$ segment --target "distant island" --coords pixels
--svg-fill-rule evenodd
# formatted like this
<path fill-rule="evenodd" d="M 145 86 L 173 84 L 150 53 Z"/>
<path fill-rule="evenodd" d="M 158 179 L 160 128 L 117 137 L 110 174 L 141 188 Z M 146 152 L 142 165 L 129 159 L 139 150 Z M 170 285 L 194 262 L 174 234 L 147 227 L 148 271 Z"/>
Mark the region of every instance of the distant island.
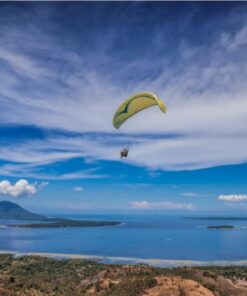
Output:
<path fill-rule="evenodd" d="M 120 222 L 112 221 L 98 221 L 76 220 L 61 218 L 49 218 L 45 216 L 36 214 L 28 211 L 23 208 L 17 204 L 7 201 L 0 201 L 0 219 L 24 220 L 28 220 L 37 221 L 37 223 L 19 224 L 12 224 L 8 227 L 29 228 L 43 228 L 78 227 L 91 227 L 108 226 L 112 226 L 121 224 Z"/>
<path fill-rule="evenodd" d="M 117 225 L 121 224 L 119 222 L 111 221 L 94 221 L 80 220 L 60 219 L 62 220 L 56 219 L 57 220 L 53 222 L 43 223 L 21 224 L 16 224 L 10 225 L 11 227 L 26 228 L 51 228 L 70 227 L 90 227 L 109 226 Z M 51 221 L 48 219 L 44 221 Z"/>
<path fill-rule="evenodd" d="M 231 225 L 211 225 L 206 227 L 208 228 L 206 229 L 236 229 L 236 227 Z"/>
<path fill-rule="evenodd" d="M 201 217 L 195 216 L 197 217 L 184 217 L 187 219 L 204 220 L 230 220 L 235 221 L 233 220 L 240 221 L 246 221 L 247 219 L 247 217 L 241 217 L 227 216 L 229 217 L 225 216 L 209 216 Z"/>

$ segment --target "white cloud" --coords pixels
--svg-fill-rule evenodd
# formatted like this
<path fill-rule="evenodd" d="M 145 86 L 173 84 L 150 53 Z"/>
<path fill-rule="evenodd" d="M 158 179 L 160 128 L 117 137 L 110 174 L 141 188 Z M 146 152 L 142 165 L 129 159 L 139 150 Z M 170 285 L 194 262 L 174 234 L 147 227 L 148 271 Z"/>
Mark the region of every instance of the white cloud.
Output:
<path fill-rule="evenodd" d="M 21 179 L 12 185 L 8 180 L 4 180 L 0 182 L 0 194 L 3 195 L 8 195 L 12 197 L 18 197 L 28 195 L 30 196 L 36 194 L 37 190 L 37 189 L 34 184 L 30 184 L 27 180 L 23 179 Z"/>
<path fill-rule="evenodd" d="M 134 201 L 130 203 L 132 208 L 134 209 L 145 210 L 195 210 L 195 207 L 190 203 L 178 203 L 169 201 L 157 202 L 139 201 Z"/>
<path fill-rule="evenodd" d="M 132 188 L 141 188 L 139 187 L 143 188 L 148 187 L 152 187 L 153 185 L 149 183 L 138 183 L 130 184 L 132 183 L 128 184 L 124 184 L 124 186 Z"/>
<path fill-rule="evenodd" d="M 117 48 L 111 56 L 111 50 L 115 47 L 119 32 L 112 27 L 108 35 L 104 33 L 104 43 L 95 36 L 101 46 L 91 46 L 89 51 L 78 54 L 71 43 L 70 49 L 61 47 L 63 43 L 58 38 L 59 34 L 54 35 L 50 32 L 60 29 L 52 21 L 52 14 L 47 13 L 45 21 L 33 21 L 32 26 L 20 30 L 15 22 L 8 21 L 2 24 L 1 36 L 0 59 L 4 65 L 0 71 L 0 124 L 29 124 L 44 128 L 59 129 L 67 132 L 96 133 L 91 137 L 68 137 L 29 142 L 22 146 L 14 143 L 9 147 L 0 147 L 1 160 L 32 163 L 33 167 L 26 168 L 26 176 L 33 176 L 45 178 L 58 178 L 58 176 L 48 176 L 35 172 L 35 166 L 57 162 L 77 157 L 92 159 L 119 161 L 119 151 L 126 142 L 126 134 L 131 145 L 129 157 L 125 162 L 155 170 L 192 170 L 247 162 L 247 140 L 246 136 L 247 120 L 246 80 L 247 74 L 247 66 L 243 62 L 247 57 L 246 42 L 247 30 L 245 13 L 241 17 L 233 11 L 225 20 L 225 24 L 232 17 L 243 23 L 235 33 L 218 32 L 218 42 L 191 46 L 185 35 L 176 53 L 176 62 L 163 41 L 166 37 L 166 30 L 155 32 L 153 38 L 157 44 L 149 43 L 155 50 L 150 61 L 141 55 L 132 60 L 120 59 Z M 147 86 L 164 100 L 169 110 L 164 116 L 157 108 L 151 108 L 132 118 L 117 131 L 112 128 L 112 117 L 119 104 L 132 93 L 145 90 Z M 61 179 L 97 177 L 97 175 L 86 172 L 74 172 L 60 176 Z M 16 164 L 11 171 L 10 166 L 2 168 L 3 175 L 17 175 L 21 165 Z M 157 68 L 159 73 L 154 77 L 150 75 L 139 75 Z M 49 26 L 49 33 L 43 27 L 39 27 L 40 22 Z M 133 72 L 134 79 L 122 79 L 128 77 Z M 157 137 L 150 139 L 150 133 Z M 63 148 L 57 152 L 57 147 Z"/>
<path fill-rule="evenodd" d="M 202 194 L 191 192 L 185 192 L 181 194 L 184 196 L 191 197 L 195 197 L 202 196 Z"/>
<path fill-rule="evenodd" d="M 73 190 L 77 192 L 82 192 L 84 190 L 83 187 L 79 186 L 78 187 L 74 187 L 74 189 Z"/>
<path fill-rule="evenodd" d="M 235 194 L 231 194 L 233 195 L 220 195 L 218 198 L 218 200 L 222 201 L 231 202 L 239 202 L 246 201 L 247 199 L 247 195 Z"/>
<path fill-rule="evenodd" d="M 45 187 L 49 185 L 49 182 L 45 181 L 40 182 L 42 183 L 37 183 L 35 184 L 39 190 L 40 190 Z"/>

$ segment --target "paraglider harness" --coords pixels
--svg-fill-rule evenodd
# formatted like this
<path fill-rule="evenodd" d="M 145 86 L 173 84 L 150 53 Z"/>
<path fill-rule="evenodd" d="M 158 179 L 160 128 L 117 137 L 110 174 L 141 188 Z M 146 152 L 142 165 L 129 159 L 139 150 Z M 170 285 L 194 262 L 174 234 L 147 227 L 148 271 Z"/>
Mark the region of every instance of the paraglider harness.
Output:
<path fill-rule="evenodd" d="M 125 157 L 129 156 L 128 155 L 129 149 L 129 145 L 121 151 L 120 152 L 120 158 Z"/>

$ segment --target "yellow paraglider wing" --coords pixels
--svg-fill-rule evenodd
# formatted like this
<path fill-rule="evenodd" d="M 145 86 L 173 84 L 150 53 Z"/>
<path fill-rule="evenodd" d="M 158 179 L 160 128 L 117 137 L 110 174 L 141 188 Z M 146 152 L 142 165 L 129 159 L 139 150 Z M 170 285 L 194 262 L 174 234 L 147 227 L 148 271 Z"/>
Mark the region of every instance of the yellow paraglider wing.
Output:
<path fill-rule="evenodd" d="M 141 111 L 149 107 L 156 105 L 158 105 L 162 112 L 166 112 L 166 108 L 163 102 L 154 94 L 149 92 L 144 92 L 146 93 L 139 93 L 133 96 L 128 99 L 122 104 L 120 106 L 117 110 L 114 116 L 113 120 L 113 124 L 116 129 L 118 129 L 122 124 L 123 123 L 132 116 Z"/>

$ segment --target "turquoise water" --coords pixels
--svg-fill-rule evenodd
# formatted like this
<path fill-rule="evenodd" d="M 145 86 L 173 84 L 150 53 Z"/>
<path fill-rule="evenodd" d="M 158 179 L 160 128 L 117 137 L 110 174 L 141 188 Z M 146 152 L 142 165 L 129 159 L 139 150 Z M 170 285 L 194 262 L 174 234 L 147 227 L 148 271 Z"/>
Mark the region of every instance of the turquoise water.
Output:
<path fill-rule="evenodd" d="M 187 219 L 183 217 L 160 215 L 103 215 L 99 216 L 87 215 L 81 216 L 67 216 L 67 218 L 73 218 L 121 221 L 122 225 L 118 226 L 87 228 L 73 228 L 27 229 L 5 227 L 3 226 L 13 223 L 18 223 L 18 221 L 0 220 L 0 250 L 8 250 L 20 252 L 43 252 L 73 254 L 81 254 L 102 256 L 121 257 L 147 258 L 189 260 L 247 260 L 247 221 L 218 221 L 212 221 Z M 204 228 L 208 225 L 224 225 L 233 225 L 239 227 L 239 229 L 231 230 L 211 230 Z"/>

